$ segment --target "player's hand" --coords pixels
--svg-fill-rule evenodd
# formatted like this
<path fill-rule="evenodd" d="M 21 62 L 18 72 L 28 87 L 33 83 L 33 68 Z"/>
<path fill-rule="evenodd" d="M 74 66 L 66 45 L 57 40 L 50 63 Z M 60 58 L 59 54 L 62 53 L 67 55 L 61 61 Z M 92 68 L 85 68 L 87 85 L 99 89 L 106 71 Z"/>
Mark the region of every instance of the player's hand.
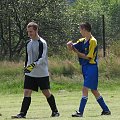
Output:
<path fill-rule="evenodd" d="M 67 44 L 67 46 L 70 50 L 74 49 L 71 47 L 73 46 L 73 42 L 71 41 L 70 40 Z"/>
<path fill-rule="evenodd" d="M 24 73 L 30 73 L 33 69 L 35 66 L 35 64 L 33 63 L 31 64 L 26 67 L 25 66 Z"/>

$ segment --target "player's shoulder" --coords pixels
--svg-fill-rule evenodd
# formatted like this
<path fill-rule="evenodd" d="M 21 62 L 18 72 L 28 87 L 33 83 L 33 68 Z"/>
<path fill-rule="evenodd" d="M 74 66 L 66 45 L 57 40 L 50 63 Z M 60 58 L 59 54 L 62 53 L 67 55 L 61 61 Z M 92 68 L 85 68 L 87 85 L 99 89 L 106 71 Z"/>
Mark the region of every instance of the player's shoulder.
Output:
<path fill-rule="evenodd" d="M 27 47 L 27 44 L 32 40 L 30 39 L 26 41 L 25 44 Z"/>
<path fill-rule="evenodd" d="M 92 36 L 90 39 L 90 41 L 93 41 L 91 42 L 96 41 L 97 41 L 95 37 Z"/>
<path fill-rule="evenodd" d="M 77 40 L 77 43 L 82 42 L 84 42 L 85 38 L 81 38 Z"/>
<path fill-rule="evenodd" d="M 97 40 L 92 36 L 90 39 L 90 43 L 96 43 L 97 45 Z"/>
<path fill-rule="evenodd" d="M 40 36 L 40 40 L 43 44 L 47 44 L 45 40 L 41 37 Z"/>

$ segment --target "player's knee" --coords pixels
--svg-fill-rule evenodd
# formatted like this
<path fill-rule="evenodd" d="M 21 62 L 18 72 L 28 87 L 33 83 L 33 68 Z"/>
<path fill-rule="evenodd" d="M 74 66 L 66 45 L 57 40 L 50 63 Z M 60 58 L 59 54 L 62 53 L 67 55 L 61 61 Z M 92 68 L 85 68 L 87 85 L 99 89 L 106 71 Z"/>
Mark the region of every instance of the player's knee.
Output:
<path fill-rule="evenodd" d="M 91 90 L 91 91 L 95 97 L 101 96 L 100 95 L 100 93 L 96 90 Z"/>
<path fill-rule="evenodd" d="M 84 87 L 83 86 L 82 92 L 83 96 L 88 96 L 88 88 Z"/>
<path fill-rule="evenodd" d="M 50 91 L 48 90 L 42 90 L 42 92 L 46 98 L 49 98 L 51 95 Z"/>
<path fill-rule="evenodd" d="M 24 96 L 26 97 L 30 97 L 32 92 L 32 90 L 26 89 L 24 89 Z"/>

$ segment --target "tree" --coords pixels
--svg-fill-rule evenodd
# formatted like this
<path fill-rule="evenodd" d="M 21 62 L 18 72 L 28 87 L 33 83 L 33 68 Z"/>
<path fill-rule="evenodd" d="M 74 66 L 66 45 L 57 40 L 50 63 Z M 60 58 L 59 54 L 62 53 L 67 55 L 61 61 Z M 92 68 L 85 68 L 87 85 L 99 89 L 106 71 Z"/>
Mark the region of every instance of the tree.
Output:
<path fill-rule="evenodd" d="M 52 48 L 53 52 L 55 49 L 54 47 L 59 47 L 64 41 L 66 35 L 65 30 L 67 25 L 66 22 L 67 21 L 65 12 L 68 5 L 65 1 L 61 0 L 35 0 L 37 1 L 29 0 L 10 0 L 12 1 L 6 0 L 2 0 L 4 1 L 0 1 L 1 3 L 1 9 L 0 7 L 2 18 L 0 18 L 1 23 L 0 26 L 0 38 L 2 39 L 3 43 L 1 49 L 2 52 L 1 57 L 4 56 L 9 56 L 9 58 L 10 60 L 15 58 L 17 56 L 21 57 L 24 51 L 24 45 L 27 39 L 28 39 L 26 33 L 26 25 L 29 23 L 27 22 L 33 21 L 37 22 L 40 26 L 40 33 L 43 38 L 46 39 L 49 45 L 50 46 L 54 45 Z"/>

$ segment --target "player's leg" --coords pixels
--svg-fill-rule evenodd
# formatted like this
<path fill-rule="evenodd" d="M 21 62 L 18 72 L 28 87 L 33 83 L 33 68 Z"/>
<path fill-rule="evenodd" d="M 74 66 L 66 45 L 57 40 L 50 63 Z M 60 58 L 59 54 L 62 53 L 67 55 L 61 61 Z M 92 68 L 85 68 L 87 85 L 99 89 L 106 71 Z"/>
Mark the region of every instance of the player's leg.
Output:
<path fill-rule="evenodd" d="M 91 90 L 97 101 L 101 107 L 103 111 L 102 111 L 101 115 L 110 115 L 111 113 L 103 98 L 98 91 L 99 90 Z"/>
<path fill-rule="evenodd" d="M 84 112 L 85 107 L 87 102 L 88 96 L 88 88 L 87 87 L 83 87 L 82 92 L 82 97 L 80 102 L 79 111 L 75 111 L 77 112 L 71 116 L 73 117 L 82 117 Z"/>
<path fill-rule="evenodd" d="M 24 89 L 24 96 L 21 107 L 20 113 L 16 115 L 11 117 L 12 118 L 26 118 L 26 115 L 28 110 L 31 103 L 31 96 L 32 90 L 26 89 Z"/>
<path fill-rule="evenodd" d="M 25 76 L 24 85 L 24 96 L 21 107 L 20 113 L 16 115 L 11 117 L 12 118 L 25 118 L 28 110 L 31 103 L 31 98 L 32 90 L 37 91 L 38 91 L 38 87 L 36 82 L 35 82 L 34 78 L 27 76 Z"/>
<path fill-rule="evenodd" d="M 28 89 L 24 89 L 24 96 L 21 108 L 20 113 L 21 114 L 24 116 L 26 116 L 28 110 L 31 103 L 31 98 L 32 90 Z"/>
<path fill-rule="evenodd" d="M 47 90 L 42 90 L 42 92 L 45 96 L 50 107 L 52 111 L 52 113 L 51 117 L 58 117 L 60 115 L 57 108 L 54 95 L 52 94 L 51 93 L 49 89 L 45 89 Z"/>
<path fill-rule="evenodd" d="M 51 95 L 50 88 L 49 76 L 45 77 L 40 78 L 40 80 L 37 80 L 40 82 L 38 83 L 40 88 L 42 92 L 46 98 L 49 105 L 52 111 L 52 113 L 51 117 L 58 117 L 60 115 L 57 108 L 54 95 L 52 93 Z"/>
<path fill-rule="evenodd" d="M 91 84 L 90 85 L 89 74 L 91 72 L 87 71 L 89 70 L 88 67 L 90 66 L 84 65 L 86 66 L 82 66 L 82 71 L 84 79 L 84 83 L 82 91 L 82 96 L 79 107 L 79 111 L 74 114 L 72 114 L 72 117 L 82 117 L 84 112 L 84 109 L 86 105 L 88 98 L 88 88 L 89 88 Z"/>

